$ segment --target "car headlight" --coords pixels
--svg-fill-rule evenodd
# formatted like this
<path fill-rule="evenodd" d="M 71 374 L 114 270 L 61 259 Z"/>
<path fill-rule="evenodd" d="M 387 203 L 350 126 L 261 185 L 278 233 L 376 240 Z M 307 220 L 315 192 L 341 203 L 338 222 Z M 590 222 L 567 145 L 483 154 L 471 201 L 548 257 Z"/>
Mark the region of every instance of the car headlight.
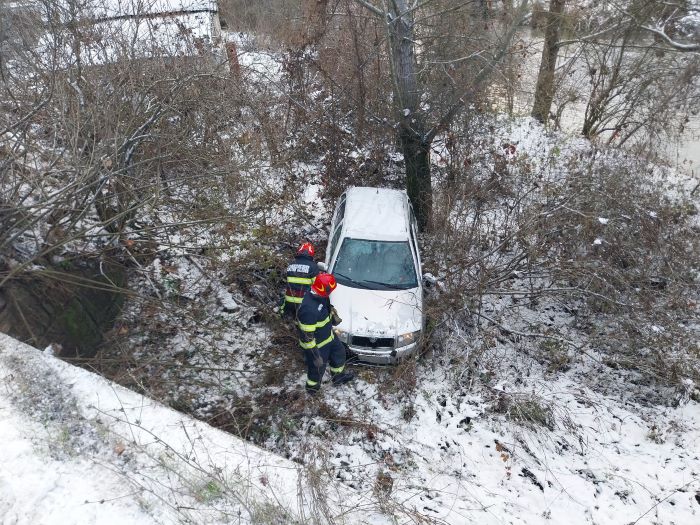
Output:
<path fill-rule="evenodd" d="M 341 342 L 346 343 L 348 342 L 348 332 L 345 331 L 337 328 L 333 328 L 334 332 L 336 336 Z"/>
<path fill-rule="evenodd" d="M 398 336 L 397 341 L 396 347 L 402 347 L 410 345 L 418 341 L 421 331 L 416 331 L 404 334 Z"/>

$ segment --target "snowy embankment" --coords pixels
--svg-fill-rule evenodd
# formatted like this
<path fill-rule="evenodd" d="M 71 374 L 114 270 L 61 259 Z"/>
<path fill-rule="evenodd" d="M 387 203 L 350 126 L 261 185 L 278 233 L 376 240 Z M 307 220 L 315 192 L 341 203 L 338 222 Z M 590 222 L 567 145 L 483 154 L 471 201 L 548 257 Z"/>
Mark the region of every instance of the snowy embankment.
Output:
<path fill-rule="evenodd" d="M 353 523 L 374 520 L 369 513 L 353 514 L 362 502 L 347 489 L 335 490 L 321 476 L 314 481 L 323 485 L 327 501 L 319 501 L 308 475 L 301 467 L 117 385 L 95 374 L 68 364 L 0 333 L 0 521 L 3 525 L 72 524 L 229 523 L 261 522 L 300 523 L 323 521 L 317 514 L 330 506 L 334 515 L 342 514 Z"/>
<path fill-rule="evenodd" d="M 583 375 L 600 373 L 593 367 L 571 377 L 534 381 L 526 388 L 504 383 L 496 387 L 499 403 L 519 403 L 525 419 L 536 420 L 538 407 L 551 406 L 557 421 L 553 428 L 511 421 L 482 396 L 448 388 L 443 369 L 425 370 L 418 375 L 419 391 L 412 406 L 412 421 L 404 422 L 398 405 L 391 406 L 372 386 L 358 381 L 353 391 L 333 391 L 326 393 L 328 403 L 342 415 L 353 413 L 360 402 L 371 415 L 367 419 L 378 423 L 362 435 L 332 447 L 330 460 L 346 483 L 361 490 L 373 457 L 383 456 L 383 461 L 373 465 L 381 474 L 376 475 L 375 494 L 379 485 L 388 484 L 386 497 L 409 516 L 418 512 L 428 523 L 471 524 L 645 524 L 686 525 L 700 522 L 700 411 L 695 401 L 678 408 L 643 407 L 635 403 L 597 394 L 584 385 Z M 526 359 L 508 356 L 526 375 Z"/>
<path fill-rule="evenodd" d="M 601 524 L 656 523 L 680 525 L 698 522 L 700 512 L 700 412 L 693 401 L 681 408 L 642 413 L 637 405 L 623 406 L 578 385 L 561 381 L 541 386 L 536 395 L 557 401 L 559 417 L 568 421 L 570 426 L 550 433 L 530 431 L 484 411 L 483 399 L 462 392 L 448 397 L 437 370 L 415 401 L 415 418 L 409 425 L 372 393 L 373 387 L 361 381 L 351 389 L 331 390 L 325 396 L 342 415 L 359 397 L 394 424 L 358 435 L 359 442 L 334 445 L 329 460 L 339 471 L 338 477 L 358 491 L 316 477 L 310 469 L 280 458 L 99 377 L 18 342 L 0 334 L 0 514 L 3 524 L 50 524 L 249 523 L 390 523 L 371 509 L 382 508 L 400 517 L 419 516 L 428 523 L 479 524 L 596 523 Z M 381 480 L 387 484 L 363 491 L 357 475 L 368 466 L 367 446 L 384 450 Z"/>

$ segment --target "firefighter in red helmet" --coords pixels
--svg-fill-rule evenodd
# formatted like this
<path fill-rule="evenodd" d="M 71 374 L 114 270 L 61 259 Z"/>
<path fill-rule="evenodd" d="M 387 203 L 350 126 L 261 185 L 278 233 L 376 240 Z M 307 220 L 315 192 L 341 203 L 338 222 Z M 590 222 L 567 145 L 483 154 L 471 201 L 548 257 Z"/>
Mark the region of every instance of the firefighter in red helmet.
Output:
<path fill-rule="evenodd" d="M 287 283 L 285 292 L 284 301 L 281 307 L 281 313 L 296 319 L 296 313 L 305 293 L 308 291 L 314 279 L 319 273 L 318 264 L 314 261 L 315 249 L 312 243 L 304 242 L 298 249 L 295 258 L 287 267 L 286 276 Z"/>
<path fill-rule="evenodd" d="M 340 323 L 340 319 L 331 305 L 329 297 L 338 284 L 332 274 L 324 273 L 319 273 L 312 283 L 310 291 L 306 293 L 298 310 L 297 315 L 300 338 L 300 345 L 304 350 L 307 367 L 306 391 L 312 394 L 318 392 L 327 365 L 330 365 L 331 381 L 333 385 L 339 385 L 354 379 L 354 373 L 345 370 L 346 355 L 345 348 L 335 335 L 333 331 L 333 326 Z"/>

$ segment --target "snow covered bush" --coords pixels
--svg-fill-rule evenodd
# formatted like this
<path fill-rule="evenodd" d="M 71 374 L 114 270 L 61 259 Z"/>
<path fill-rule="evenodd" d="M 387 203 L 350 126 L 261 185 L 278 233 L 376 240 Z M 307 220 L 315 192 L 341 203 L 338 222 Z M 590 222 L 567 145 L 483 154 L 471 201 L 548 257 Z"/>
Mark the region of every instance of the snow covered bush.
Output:
<path fill-rule="evenodd" d="M 642 396 L 650 402 L 673 402 L 685 379 L 697 381 L 700 368 L 694 334 L 698 325 L 700 235 L 698 229 L 698 209 L 689 192 L 668 169 L 614 149 L 583 142 L 577 143 L 556 134 L 543 134 L 529 122 L 493 125 L 486 119 L 471 124 L 507 135 L 482 135 L 480 141 L 460 145 L 463 170 L 445 178 L 438 197 L 435 233 L 425 237 L 428 269 L 439 274 L 441 286 L 429 296 L 437 328 L 432 346 L 459 360 L 467 375 L 493 384 L 502 372 L 502 344 L 513 344 L 543 364 L 550 371 L 567 371 L 576 360 L 594 354 L 609 367 L 631 369 Z"/>
<path fill-rule="evenodd" d="M 590 159 L 571 164 L 564 184 L 548 189 L 547 200 L 529 210 L 524 217 L 534 222 L 540 217 L 541 226 L 524 237 L 551 273 L 553 281 L 576 290 L 571 296 L 582 300 L 577 316 L 584 323 L 594 324 L 587 330 L 591 347 L 603 351 L 611 361 L 640 372 L 644 381 L 659 380 L 663 383 L 677 385 L 685 377 L 698 378 L 698 364 L 693 352 L 693 317 L 697 320 L 698 284 L 697 255 L 700 251 L 700 236 L 697 229 L 697 207 L 684 193 L 670 194 L 679 190 L 660 177 L 661 170 L 650 172 L 645 163 L 615 152 L 594 150 Z"/>

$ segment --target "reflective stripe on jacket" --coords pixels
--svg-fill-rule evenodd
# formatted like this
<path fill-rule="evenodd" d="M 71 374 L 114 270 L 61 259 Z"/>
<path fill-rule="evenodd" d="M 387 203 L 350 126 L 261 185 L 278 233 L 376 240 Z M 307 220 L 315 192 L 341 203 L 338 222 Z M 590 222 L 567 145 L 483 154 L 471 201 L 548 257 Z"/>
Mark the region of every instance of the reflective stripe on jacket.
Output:
<path fill-rule="evenodd" d="M 301 304 L 303 298 L 306 291 L 308 291 L 314 279 L 319 272 L 318 266 L 312 257 L 304 254 L 296 256 L 294 260 L 287 268 L 287 284 L 285 294 L 285 300 L 290 303 Z"/>
<path fill-rule="evenodd" d="M 331 342 L 334 338 L 332 321 L 330 313 L 330 302 L 328 298 L 323 298 L 313 293 L 307 293 L 304 297 L 297 313 L 300 346 L 305 349 L 320 348 Z"/>

